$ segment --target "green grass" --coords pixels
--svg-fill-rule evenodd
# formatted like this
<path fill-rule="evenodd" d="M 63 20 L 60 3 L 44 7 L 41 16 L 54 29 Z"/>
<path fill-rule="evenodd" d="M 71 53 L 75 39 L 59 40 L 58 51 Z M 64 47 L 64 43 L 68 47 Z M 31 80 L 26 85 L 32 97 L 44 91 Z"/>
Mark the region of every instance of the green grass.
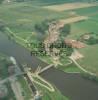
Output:
<path fill-rule="evenodd" d="M 53 63 L 52 57 L 45 55 L 43 56 L 38 56 L 38 58 L 45 62 L 49 64 Z"/>
<path fill-rule="evenodd" d="M 67 66 L 64 68 L 65 73 L 66 72 L 77 72 L 75 73 L 79 72 L 82 72 L 81 69 L 80 69 L 74 64 L 72 64 Z"/>
<path fill-rule="evenodd" d="M 91 72 L 96 74 L 97 76 L 98 74 L 98 45 L 92 45 L 94 46 L 89 46 L 85 48 L 80 50 L 80 51 L 84 56 L 84 58 L 79 60 L 78 61 L 78 62 L 82 67 Z"/>
<path fill-rule="evenodd" d="M 70 64 L 66 66 L 62 65 L 64 66 L 60 66 L 57 68 L 65 72 L 71 73 L 76 72 L 74 73 L 81 72 L 82 72 L 81 69 L 80 69 L 73 63 L 71 64 Z"/>
<path fill-rule="evenodd" d="M 30 100 L 32 97 L 32 92 L 28 86 L 28 84 L 24 78 L 23 76 L 18 76 L 18 80 L 21 85 L 21 86 L 23 90 L 24 99 L 26 100 Z"/>
<path fill-rule="evenodd" d="M 66 64 L 70 63 L 70 62 L 67 56 L 62 56 L 64 57 L 60 57 L 60 63 L 61 63 L 66 66 Z"/>

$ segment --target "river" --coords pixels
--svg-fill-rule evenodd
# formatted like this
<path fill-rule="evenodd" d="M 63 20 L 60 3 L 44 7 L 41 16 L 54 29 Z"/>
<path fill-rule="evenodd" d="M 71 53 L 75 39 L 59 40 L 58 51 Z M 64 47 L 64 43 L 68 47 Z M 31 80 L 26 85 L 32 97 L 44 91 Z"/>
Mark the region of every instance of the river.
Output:
<path fill-rule="evenodd" d="M 64 72 L 54 68 L 51 68 L 41 74 L 40 75 L 48 81 L 52 83 L 60 90 L 63 95 L 68 96 L 70 100 L 98 100 L 98 83 L 85 79 L 79 74 L 74 74 L 64 73 Z M 7 36 L 2 33 L 0 33 L 0 52 L 5 54 L 9 56 L 14 56 L 16 58 L 17 62 L 23 64 L 23 63 L 27 63 L 30 67 L 31 65 L 33 70 L 34 70 L 39 66 L 45 67 L 47 64 L 43 62 L 36 57 L 35 56 L 31 56 L 29 51 L 25 48 L 18 44 L 13 41 L 10 41 Z"/>

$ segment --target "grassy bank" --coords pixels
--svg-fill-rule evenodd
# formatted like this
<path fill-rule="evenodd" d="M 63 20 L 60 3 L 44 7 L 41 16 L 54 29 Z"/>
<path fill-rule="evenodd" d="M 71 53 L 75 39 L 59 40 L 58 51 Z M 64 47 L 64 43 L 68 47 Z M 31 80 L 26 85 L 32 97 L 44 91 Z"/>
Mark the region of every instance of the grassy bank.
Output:
<path fill-rule="evenodd" d="M 36 85 L 38 90 L 41 91 L 42 95 L 42 100 L 69 100 L 69 99 L 61 94 L 59 90 L 55 88 L 55 92 L 50 92 L 46 89 L 38 85 Z"/>
<path fill-rule="evenodd" d="M 77 67 L 74 63 L 72 63 L 66 66 L 62 65 L 62 66 L 60 65 L 59 64 L 58 69 L 64 71 L 64 72 L 73 73 L 79 73 L 83 71 Z"/>
<path fill-rule="evenodd" d="M 29 85 L 23 76 L 18 76 L 18 81 L 21 85 L 21 87 L 23 91 L 23 93 L 22 93 L 24 97 L 24 100 L 29 100 L 33 98 L 33 94 L 29 86 L 27 85 Z"/>

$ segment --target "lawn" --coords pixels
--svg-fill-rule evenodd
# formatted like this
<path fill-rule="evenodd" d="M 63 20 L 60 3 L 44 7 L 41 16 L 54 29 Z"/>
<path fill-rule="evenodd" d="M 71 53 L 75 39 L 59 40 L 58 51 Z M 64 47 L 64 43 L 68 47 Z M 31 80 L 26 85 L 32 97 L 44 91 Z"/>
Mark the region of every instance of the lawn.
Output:
<path fill-rule="evenodd" d="M 80 50 L 80 51 L 84 56 L 84 58 L 79 60 L 78 61 L 78 62 L 82 67 L 91 72 L 96 74 L 97 76 L 98 74 L 98 43 L 97 45 L 89 46 L 88 46 L 85 48 Z"/>

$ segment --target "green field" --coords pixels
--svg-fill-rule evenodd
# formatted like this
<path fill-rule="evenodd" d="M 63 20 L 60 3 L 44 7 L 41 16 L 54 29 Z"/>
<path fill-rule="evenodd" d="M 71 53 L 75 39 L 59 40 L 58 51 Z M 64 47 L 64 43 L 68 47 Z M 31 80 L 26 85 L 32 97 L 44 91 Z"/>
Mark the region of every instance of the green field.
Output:
<path fill-rule="evenodd" d="M 8 5 L 0 5 L 0 20 L 4 22 L 6 25 L 8 27 L 15 33 L 19 36 L 24 37 L 22 38 L 26 38 L 29 35 L 34 31 L 34 26 L 37 22 L 37 24 L 41 22 L 46 19 L 55 19 L 64 18 L 68 17 L 66 13 L 67 12 L 58 12 L 52 11 L 42 8 L 39 6 L 33 5 L 35 4 L 30 3 L 26 2 L 28 3 L 22 2 L 24 3 L 14 3 L 14 4 L 12 3 Z"/>
<path fill-rule="evenodd" d="M 98 31 L 98 18 L 97 20 L 98 14 L 95 15 L 90 17 L 89 18 L 88 20 L 75 23 L 71 24 L 71 33 L 68 37 L 68 38 L 72 38 L 77 39 L 79 37 L 81 37 L 79 36 L 85 33 L 92 32 L 93 32 L 97 33 Z"/>
<path fill-rule="evenodd" d="M 98 5 L 97 7 L 93 7 L 84 9 L 78 9 L 77 12 L 82 15 L 84 15 L 89 13 L 89 19 L 85 21 L 80 22 L 72 24 L 71 25 L 71 34 L 66 38 L 77 39 L 83 34 L 92 32 L 96 34 L 98 34 L 98 13 L 97 13 L 92 16 L 90 16 L 90 12 L 91 14 L 97 12 L 98 8 Z M 83 66 L 83 68 L 98 75 L 98 60 L 97 62 L 98 58 L 98 51 L 97 53 L 98 49 L 98 44 L 94 45 L 88 45 L 84 48 L 83 49 L 79 49 L 80 53 L 83 54 L 84 58 L 83 58 L 79 60 L 78 59 L 78 63 L 82 66 Z"/>
<path fill-rule="evenodd" d="M 98 6 L 93 6 L 95 7 L 82 8 L 74 10 L 69 10 L 75 12 L 80 15 L 91 15 L 95 13 L 98 13 Z"/>
<path fill-rule="evenodd" d="M 96 74 L 97 76 L 98 74 L 98 43 L 97 45 L 89 46 L 85 48 L 80 50 L 80 51 L 84 56 L 84 58 L 79 60 L 78 61 L 78 62 L 81 66 L 87 70 Z"/>

